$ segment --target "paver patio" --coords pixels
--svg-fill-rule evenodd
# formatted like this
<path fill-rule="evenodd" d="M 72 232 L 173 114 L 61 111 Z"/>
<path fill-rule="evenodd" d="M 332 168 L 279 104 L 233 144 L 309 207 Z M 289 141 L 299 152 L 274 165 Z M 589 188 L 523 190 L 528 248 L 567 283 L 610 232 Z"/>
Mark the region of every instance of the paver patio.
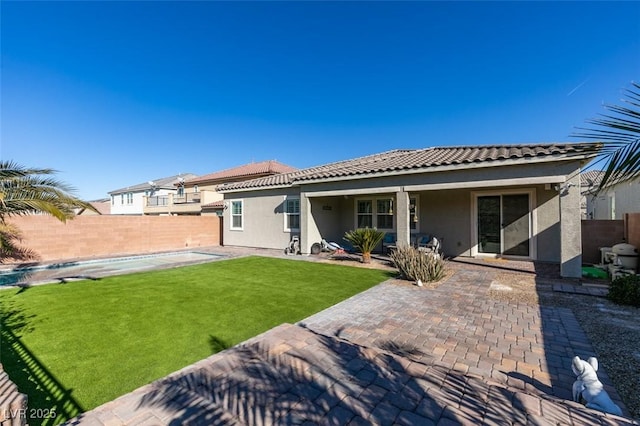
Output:
<path fill-rule="evenodd" d="M 217 354 L 82 415 L 69 424 L 249 424 L 410 424 L 414 425 L 479 424 L 637 424 L 630 420 L 593 411 L 571 401 L 571 385 L 575 379 L 570 368 L 571 357 L 578 355 L 584 358 L 595 355 L 588 340 L 569 309 L 500 302 L 487 296 L 495 272 L 488 268 L 458 267 L 452 277 L 435 289 L 425 289 L 388 281 L 308 318 L 296 325 L 284 324 L 233 348 Z M 601 369 L 599 375 L 611 397 L 625 410 L 605 371 Z"/>

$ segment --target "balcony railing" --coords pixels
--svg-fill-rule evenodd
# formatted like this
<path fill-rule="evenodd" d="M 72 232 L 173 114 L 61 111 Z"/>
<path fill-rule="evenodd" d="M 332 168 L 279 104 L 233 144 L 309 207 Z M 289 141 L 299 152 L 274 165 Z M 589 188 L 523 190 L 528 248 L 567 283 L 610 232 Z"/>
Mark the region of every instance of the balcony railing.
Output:
<path fill-rule="evenodd" d="M 169 203 L 169 196 L 165 195 L 163 196 L 151 196 L 147 197 L 147 206 L 150 207 L 167 206 Z"/>
<path fill-rule="evenodd" d="M 196 203 L 200 203 L 201 197 L 200 193 L 196 193 L 187 193 L 180 195 L 176 195 L 178 194 L 173 195 L 173 203 L 175 204 Z"/>

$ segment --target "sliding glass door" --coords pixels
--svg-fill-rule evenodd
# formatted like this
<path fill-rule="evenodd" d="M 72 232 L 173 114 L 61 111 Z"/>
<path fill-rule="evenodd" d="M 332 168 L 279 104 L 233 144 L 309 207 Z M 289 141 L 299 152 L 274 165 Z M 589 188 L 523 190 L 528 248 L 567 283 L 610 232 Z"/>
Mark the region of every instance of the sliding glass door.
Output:
<path fill-rule="evenodd" d="M 529 193 L 522 194 L 510 194 L 477 196 L 477 240 L 478 253 L 497 254 L 530 257 L 530 239 L 531 234 Z"/>

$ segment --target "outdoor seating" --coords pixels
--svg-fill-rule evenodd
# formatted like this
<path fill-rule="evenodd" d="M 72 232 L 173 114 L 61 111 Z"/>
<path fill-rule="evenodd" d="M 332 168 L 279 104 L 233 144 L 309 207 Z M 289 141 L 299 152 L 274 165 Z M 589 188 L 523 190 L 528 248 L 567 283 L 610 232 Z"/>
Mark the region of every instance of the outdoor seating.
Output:
<path fill-rule="evenodd" d="M 383 238 L 382 245 L 382 254 L 387 254 L 391 251 L 396 249 L 397 246 L 396 243 L 397 240 L 396 233 L 386 233 Z"/>
<path fill-rule="evenodd" d="M 421 251 L 430 252 L 440 254 L 441 250 L 441 245 L 442 239 L 432 236 L 428 234 L 425 234 L 418 239 L 417 245 L 417 249 Z"/>

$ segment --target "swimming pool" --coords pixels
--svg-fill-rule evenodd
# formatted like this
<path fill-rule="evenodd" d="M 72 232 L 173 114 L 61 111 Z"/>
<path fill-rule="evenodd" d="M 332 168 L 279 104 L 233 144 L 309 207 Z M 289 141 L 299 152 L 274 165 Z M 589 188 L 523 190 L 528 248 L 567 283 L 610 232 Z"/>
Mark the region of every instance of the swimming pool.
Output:
<path fill-rule="evenodd" d="M 220 254 L 192 251 L 130 256 L 117 258 L 99 259 L 84 261 L 75 261 L 52 264 L 0 270 L 0 288 L 19 285 L 30 285 L 54 282 L 63 282 L 81 279 L 97 279 L 107 276 L 156 269 L 160 269 L 208 262 L 226 257 Z"/>

